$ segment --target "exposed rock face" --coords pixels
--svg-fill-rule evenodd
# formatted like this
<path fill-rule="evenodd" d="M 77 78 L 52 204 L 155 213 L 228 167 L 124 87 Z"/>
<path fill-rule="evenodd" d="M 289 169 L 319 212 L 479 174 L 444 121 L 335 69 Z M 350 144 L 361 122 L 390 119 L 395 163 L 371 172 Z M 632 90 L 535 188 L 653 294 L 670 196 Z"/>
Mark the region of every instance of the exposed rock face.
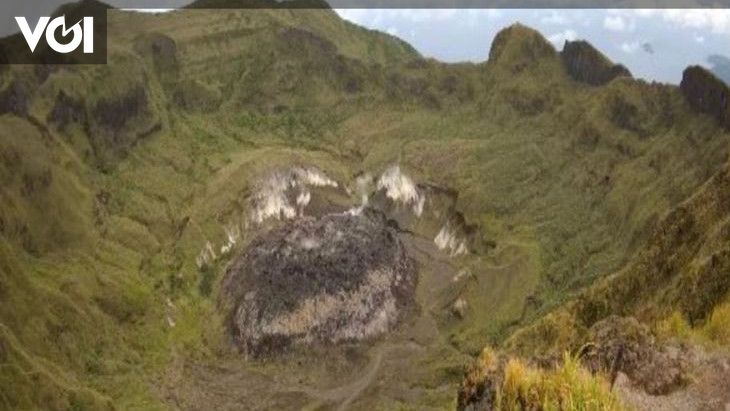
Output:
<path fill-rule="evenodd" d="M 730 85 L 730 58 L 720 55 L 715 54 L 708 57 L 707 61 L 711 64 L 711 72 L 717 77 L 723 81 L 728 85 Z"/>
<path fill-rule="evenodd" d="M 413 304 L 417 278 L 415 268 L 396 232 L 381 213 L 365 208 L 357 216 L 353 213 L 331 214 L 318 219 L 303 217 L 271 231 L 253 241 L 245 252 L 233 261 L 226 273 L 222 287 L 222 301 L 229 314 L 229 326 L 235 342 L 246 356 L 261 357 L 281 353 L 291 346 L 318 343 L 329 344 L 344 341 L 356 341 L 378 336 L 393 328 Z"/>
<path fill-rule="evenodd" d="M 586 41 L 566 41 L 561 56 L 565 69 L 570 76 L 577 81 L 596 86 L 606 84 L 615 78 L 620 77 L 631 77 L 630 71 L 622 65 L 614 64 L 605 56 Z"/>
<path fill-rule="evenodd" d="M 599 374 L 608 378 L 612 386 L 619 375 L 629 380 L 630 385 L 640 392 L 653 396 L 665 395 L 682 388 L 689 383 L 689 372 L 694 355 L 685 347 L 657 343 L 648 328 L 632 317 L 610 316 L 594 325 L 581 340 L 582 344 L 577 356 L 581 366 L 594 374 Z M 457 410 L 492 410 L 496 408 L 499 389 L 503 386 L 505 379 L 505 367 L 511 355 L 486 349 L 478 359 L 468 368 L 457 395 Z M 560 366 L 564 358 L 560 353 L 554 352 L 547 355 L 530 357 L 522 360 L 535 367 L 548 370 Z"/>
<path fill-rule="evenodd" d="M 63 130 L 70 123 L 82 123 L 86 121 L 86 114 L 84 105 L 82 100 L 70 96 L 62 90 L 60 90 L 57 96 L 53 107 L 47 117 L 47 122 L 55 125 L 59 130 Z"/>
<path fill-rule="evenodd" d="M 0 114 L 9 113 L 7 112 L 13 113 L 19 116 L 23 116 L 27 114 L 28 98 L 28 94 L 25 88 L 18 82 L 13 82 L 0 92 Z"/>
<path fill-rule="evenodd" d="M 156 115 L 144 84 L 139 83 L 128 88 L 122 93 L 103 97 L 91 105 L 88 111 L 89 135 L 99 166 L 106 168 L 113 167 L 119 158 L 123 158 L 131 147 L 139 141 L 160 130 L 163 124 Z"/>
<path fill-rule="evenodd" d="M 178 69 L 177 50 L 177 46 L 174 40 L 168 36 L 160 33 L 150 33 L 135 40 L 135 50 L 142 56 L 150 56 L 157 71 L 163 72 L 168 75 L 176 74 Z"/>
<path fill-rule="evenodd" d="M 337 190 L 340 185 L 316 167 L 293 167 L 289 169 L 273 170 L 270 174 L 258 181 L 257 186 L 251 200 L 251 213 L 250 220 L 257 225 L 268 219 L 285 220 L 304 215 L 307 208 L 307 215 L 314 216 L 321 216 L 326 214 L 345 211 L 346 209 L 322 200 L 321 196 L 312 196 L 312 190 L 316 188 L 329 188 Z"/>
<path fill-rule="evenodd" d="M 582 363 L 594 373 L 609 371 L 612 384 L 619 372 L 624 373 L 630 380 L 634 386 L 640 387 L 647 393 L 653 395 L 662 395 L 667 394 L 686 384 L 688 380 L 685 370 L 687 365 L 682 360 L 682 356 L 671 350 L 656 343 L 648 328 L 633 318 L 612 316 L 595 324 L 589 332 L 588 340 L 593 343 L 585 348 Z"/>
<path fill-rule="evenodd" d="M 130 90 L 125 94 L 114 99 L 104 99 L 99 101 L 93 109 L 92 114 L 95 121 L 101 128 L 118 134 L 131 120 L 144 112 L 147 108 L 147 96 L 142 85 L 138 85 Z"/>
<path fill-rule="evenodd" d="M 697 111 L 711 115 L 724 127 L 730 130 L 730 89 L 720 80 L 707 70 L 699 66 L 692 66 L 685 69 L 681 83 L 680 88 L 690 106 Z"/>

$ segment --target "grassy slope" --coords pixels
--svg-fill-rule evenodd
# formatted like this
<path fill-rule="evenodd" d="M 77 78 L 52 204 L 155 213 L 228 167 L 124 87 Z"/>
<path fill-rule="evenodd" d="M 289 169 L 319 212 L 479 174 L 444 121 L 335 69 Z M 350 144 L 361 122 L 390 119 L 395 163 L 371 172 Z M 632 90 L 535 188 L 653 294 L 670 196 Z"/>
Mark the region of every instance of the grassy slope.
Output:
<path fill-rule="evenodd" d="M 625 267 L 588 288 L 574 301 L 512 336 L 507 345 L 520 353 L 548 352 L 557 348 L 579 344 L 586 330 L 596 322 L 612 314 L 636 317 L 651 324 L 661 321 L 658 331 L 675 331 L 678 335 L 687 331 L 686 323 L 706 332 L 711 340 L 727 344 L 721 329 L 726 326 L 726 304 L 730 282 L 727 274 L 730 261 L 728 245 L 730 190 L 730 170 L 727 165 L 719 171 L 692 196 L 665 216 L 656 226 L 647 241 Z"/>
<path fill-rule="evenodd" d="M 498 246 L 455 262 L 473 272 L 479 283 L 465 291 L 471 313 L 461 322 L 437 312 L 450 344 L 467 353 L 477 352 L 486 342 L 499 342 L 517 325 L 531 321 L 566 300 L 570 294 L 620 266 L 645 239 L 652 223 L 702 184 L 724 159 L 728 136 L 706 118 L 691 113 L 676 88 L 620 79 L 598 89 L 575 83 L 566 77 L 551 46 L 537 34 L 519 26 L 503 39 L 501 52 L 485 64 L 448 65 L 424 60 L 400 41 L 341 21 L 330 11 L 248 11 L 185 11 L 156 16 L 114 12 L 110 16 L 110 65 L 59 70 L 42 82 L 31 68 L 15 68 L 1 77 L 3 88 L 14 81 L 23 84 L 29 95 L 28 116 L 3 114 L 0 173 L 2 180 L 0 259 L 0 405 L 10 408 L 155 408 L 164 406 L 149 387 L 166 366 L 177 359 L 214 358 L 223 349 L 213 299 L 219 265 L 200 273 L 194 260 L 206 241 L 221 245 L 226 225 L 239 224 L 244 217 L 244 200 L 256 175 L 275 164 L 315 164 L 345 182 L 360 170 L 380 171 L 395 160 L 420 180 L 446 185 L 459 191 L 458 209 Z M 86 121 L 72 121 L 62 130 L 45 124 L 60 90 L 81 101 Z M 118 128 L 110 127 L 120 109 L 113 102 L 139 102 Z M 141 103 L 135 99 L 135 89 L 145 90 Z"/>

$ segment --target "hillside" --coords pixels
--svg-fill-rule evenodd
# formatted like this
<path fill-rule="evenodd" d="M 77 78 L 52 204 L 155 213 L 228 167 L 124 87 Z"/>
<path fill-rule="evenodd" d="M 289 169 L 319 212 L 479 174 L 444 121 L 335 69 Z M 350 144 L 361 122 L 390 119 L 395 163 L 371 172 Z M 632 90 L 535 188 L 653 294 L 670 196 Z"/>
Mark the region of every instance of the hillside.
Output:
<path fill-rule="evenodd" d="M 4 66 L 0 71 L 0 341 L 0 409 L 235 409 L 243 403 L 271 409 L 332 408 L 453 408 L 465 366 L 488 344 L 524 356 L 574 347 L 593 324 L 611 314 L 630 315 L 652 324 L 676 312 L 696 327 L 726 298 L 727 145 L 730 138 L 724 112 L 697 103 L 702 95 L 723 95 L 707 72 L 690 72 L 685 88 L 639 81 L 585 42 L 575 42 L 561 54 L 539 33 L 518 23 L 502 31 L 491 46 L 489 60 L 478 64 L 447 64 L 423 58 L 404 41 L 345 22 L 329 9 L 180 10 L 157 15 L 109 10 L 109 64 L 97 66 Z M 357 261 L 315 256 L 336 268 L 355 264 L 360 271 L 332 285 L 308 268 L 306 255 L 291 266 L 317 278 L 324 292 L 285 282 L 281 289 L 264 280 L 252 281 L 266 295 L 282 295 L 280 306 L 225 285 L 252 254 L 271 267 L 257 243 L 282 253 L 311 247 L 307 241 L 287 249 L 273 233 L 286 233 L 299 218 L 327 219 L 333 212 L 353 212 L 367 204 L 386 216 L 377 231 L 413 259 L 419 276 L 394 293 L 395 309 L 382 294 L 364 315 L 358 305 L 362 283 L 383 292 L 381 277 L 365 276 L 381 261 L 392 261 L 396 274 L 411 261 L 358 250 Z M 284 329 L 296 344 L 273 338 L 255 347 L 273 347 L 276 357 L 248 360 L 237 350 L 234 306 L 279 315 L 259 329 Z M 360 330 L 322 326 L 329 333 L 300 328 L 342 315 L 361 315 L 371 334 L 334 344 L 307 344 L 323 336 L 359 336 Z M 320 316 L 290 309 L 298 295 L 333 308 Z M 332 303 L 328 287 L 344 292 L 353 305 Z M 386 312 L 387 326 L 371 320 L 373 312 Z M 307 221 L 299 233 L 327 226 Z M 574 323 L 568 336 L 553 328 Z M 344 238 L 343 250 L 360 240 Z M 370 226 L 354 218 L 349 226 Z M 662 287 L 646 287 L 661 278 Z"/>

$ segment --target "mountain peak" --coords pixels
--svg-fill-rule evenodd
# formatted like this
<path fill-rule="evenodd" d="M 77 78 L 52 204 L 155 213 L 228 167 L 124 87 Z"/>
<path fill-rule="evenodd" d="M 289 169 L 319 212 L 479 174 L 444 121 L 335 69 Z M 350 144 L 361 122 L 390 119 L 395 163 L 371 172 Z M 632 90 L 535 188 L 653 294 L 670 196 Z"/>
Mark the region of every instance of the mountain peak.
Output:
<path fill-rule="evenodd" d="M 730 88 L 710 71 L 700 66 L 689 66 L 683 73 L 683 78 L 680 84 L 680 88 L 687 101 L 694 110 L 703 113 L 708 114 L 715 118 L 720 125 L 730 130 Z"/>
<path fill-rule="evenodd" d="M 556 56 L 556 50 L 544 36 L 535 30 L 519 23 L 515 23 L 499 32 L 495 37 L 490 50 L 489 59 L 490 64 L 506 65 L 515 71 L 519 71 L 523 68 L 539 60 L 546 58 L 551 58 Z"/>
<path fill-rule="evenodd" d="M 580 39 L 579 41 L 566 41 L 561 56 L 565 69 L 570 76 L 577 81 L 586 83 L 592 85 L 600 85 L 605 84 L 617 77 L 631 77 L 631 73 L 625 66 L 614 63 L 589 43 Z"/>

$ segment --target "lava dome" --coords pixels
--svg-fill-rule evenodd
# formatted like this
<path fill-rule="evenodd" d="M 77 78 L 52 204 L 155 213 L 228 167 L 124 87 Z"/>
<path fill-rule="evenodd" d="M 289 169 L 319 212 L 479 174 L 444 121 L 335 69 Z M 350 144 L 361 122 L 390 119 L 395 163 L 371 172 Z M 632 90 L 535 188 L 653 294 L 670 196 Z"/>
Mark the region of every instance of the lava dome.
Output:
<path fill-rule="evenodd" d="M 228 312 L 228 326 L 235 342 L 246 356 L 259 357 L 281 353 L 291 346 L 317 343 L 330 344 L 345 341 L 356 341 L 378 336 L 392 329 L 415 304 L 414 299 L 417 277 L 414 261 L 408 255 L 395 227 L 380 212 L 366 208 L 360 211 L 326 215 L 320 218 L 304 217 L 291 220 L 253 240 L 243 253 L 234 259 L 225 273 L 221 290 L 223 305 Z"/>

